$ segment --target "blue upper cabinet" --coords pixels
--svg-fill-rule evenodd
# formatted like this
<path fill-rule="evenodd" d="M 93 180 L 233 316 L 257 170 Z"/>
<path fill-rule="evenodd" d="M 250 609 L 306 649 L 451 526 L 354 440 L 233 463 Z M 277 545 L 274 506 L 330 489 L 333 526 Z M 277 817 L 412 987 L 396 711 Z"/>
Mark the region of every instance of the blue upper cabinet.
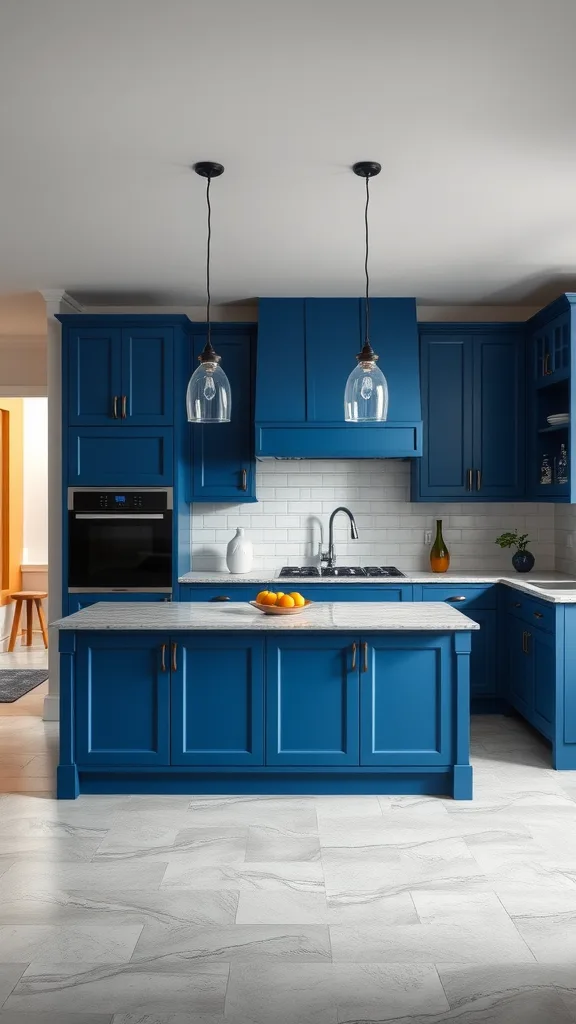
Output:
<path fill-rule="evenodd" d="M 167 318 L 155 315 L 138 317 L 97 315 L 62 315 L 64 384 L 67 389 L 67 416 L 69 425 L 86 426 L 172 426 L 174 416 L 173 400 L 174 390 L 174 347 L 176 335 L 181 336 L 183 324 L 189 324 L 186 317 Z"/>
<path fill-rule="evenodd" d="M 528 496 L 529 500 L 576 503 L 576 464 L 574 457 L 576 438 L 576 384 L 571 372 L 576 334 L 576 293 L 565 293 L 529 321 L 528 364 L 527 382 L 528 392 Z M 548 417 L 569 413 L 569 421 L 550 423 Z M 564 449 L 568 459 L 568 473 L 562 472 L 561 461 Z M 548 476 L 542 472 L 545 456 L 551 469 Z"/>
<path fill-rule="evenodd" d="M 189 497 L 190 502 L 202 501 L 239 503 L 256 501 L 253 432 L 253 385 L 255 329 L 250 325 L 219 325 L 212 328 L 212 342 L 221 359 L 221 366 L 229 378 L 232 398 L 232 414 L 230 423 L 208 425 L 184 424 L 190 454 Z M 193 334 L 190 340 L 189 351 L 185 359 L 186 370 L 182 390 L 182 416 L 185 416 L 185 386 L 191 373 L 198 365 L 197 359 L 206 342 L 205 328 Z"/>
<path fill-rule="evenodd" d="M 423 458 L 412 465 L 412 500 L 485 501 L 520 499 L 525 495 L 524 374 L 525 370 L 525 346 L 523 325 L 431 325 L 422 326 L 420 339 L 422 384 L 424 413 L 424 443 Z"/>
<path fill-rule="evenodd" d="M 380 358 L 379 364 L 388 380 L 390 400 L 388 422 L 379 424 L 351 424 L 344 421 L 344 390 L 347 378 L 356 364 L 355 356 L 362 346 L 364 329 L 363 304 L 360 299 L 297 298 L 293 299 L 261 299 L 259 305 L 258 348 L 256 382 L 256 453 L 257 457 L 360 458 L 410 457 L 421 454 L 422 439 L 416 310 L 413 299 L 372 299 L 371 304 L 371 341 Z"/>

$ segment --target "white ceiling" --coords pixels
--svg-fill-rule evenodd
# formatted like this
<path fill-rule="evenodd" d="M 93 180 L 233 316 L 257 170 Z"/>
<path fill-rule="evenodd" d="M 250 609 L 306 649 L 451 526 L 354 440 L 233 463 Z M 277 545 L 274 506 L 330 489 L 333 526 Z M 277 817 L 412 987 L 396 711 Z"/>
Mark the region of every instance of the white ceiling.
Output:
<path fill-rule="evenodd" d="M 415 295 L 424 303 L 522 303 L 544 300 L 576 284 L 576 131 L 575 0 L 160 0 L 0 0 L 0 292 L 63 287 L 86 302 L 201 302 L 205 237 L 204 185 L 188 168 L 196 159 L 218 159 L 227 173 L 213 184 L 213 286 L 216 303 L 237 302 L 261 295 L 348 295 L 362 292 L 363 184 L 348 168 L 356 159 L 380 159 L 384 171 L 372 186 L 372 274 L 374 295 Z"/>

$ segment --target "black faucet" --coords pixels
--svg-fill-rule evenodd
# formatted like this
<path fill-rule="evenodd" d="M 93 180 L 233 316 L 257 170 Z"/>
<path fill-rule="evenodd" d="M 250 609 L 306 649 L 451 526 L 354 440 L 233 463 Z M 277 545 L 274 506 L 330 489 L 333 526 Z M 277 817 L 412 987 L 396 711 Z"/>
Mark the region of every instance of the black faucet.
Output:
<path fill-rule="evenodd" d="M 331 513 L 329 521 L 329 540 L 328 551 L 321 554 L 321 563 L 326 562 L 327 568 L 333 568 L 335 564 L 335 556 L 333 536 L 333 522 L 335 517 L 338 512 L 345 512 L 350 521 L 350 531 L 351 539 L 358 539 L 358 532 L 354 517 L 350 510 L 347 507 L 339 506 Z"/>

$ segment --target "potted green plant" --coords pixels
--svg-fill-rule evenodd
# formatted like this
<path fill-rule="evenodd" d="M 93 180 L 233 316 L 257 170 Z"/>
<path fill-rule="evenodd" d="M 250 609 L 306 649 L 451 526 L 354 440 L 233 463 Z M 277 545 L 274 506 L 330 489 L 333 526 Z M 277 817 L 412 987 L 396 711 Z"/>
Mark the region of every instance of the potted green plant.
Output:
<path fill-rule="evenodd" d="M 505 532 L 498 537 L 495 542 L 503 549 L 513 547 L 517 549 L 512 558 L 512 563 L 516 571 L 523 573 L 528 572 L 533 568 L 535 561 L 533 554 L 526 549 L 529 542 L 528 534 L 519 535 L 518 530 L 513 532 Z"/>

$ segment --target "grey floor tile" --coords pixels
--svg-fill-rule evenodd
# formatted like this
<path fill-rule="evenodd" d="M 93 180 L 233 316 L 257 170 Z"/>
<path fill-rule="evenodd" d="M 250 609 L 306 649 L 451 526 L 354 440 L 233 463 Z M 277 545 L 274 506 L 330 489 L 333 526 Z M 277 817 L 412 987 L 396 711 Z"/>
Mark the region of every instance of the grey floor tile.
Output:
<path fill-rule="evenodd" d="M 365 923 L 379 924 L 382 928 L 392 924 L 410 924 L 418 922 L 418 918 L 411 893 L 405 892 L 395 895 L 385 895 L 381 896 L 376 893 L 345 893 L 327 896 L 328 924 L 340 924 L 361 925 Z"/>
<path fill-rule="evenodd" d="M 197 1012 L 223 1014 L 229 968 L 227 964 L 212 963 L 193 968 L 189 965 L 182 970 L 172 965 L 147 960 L 120 965 L 82 964 L 62 964 L 30 965 L 5 1003 L 3 1009 L 17 1012 L 108 1013 L 170 1013 Z"/>
<path fill-rule="evenodd" d="M 249 827 L 245 858 L 246 862 L 285 861 L 313 861 L 320 858 L 320 842 L 317 834 L 313 833 L 296 831 L 279 825 L 272 825 L 266 826 L 258 825 Z"/>
<path fill-rule="evenodd" d="M 0 1010 L 0 1024 L 112 1024 L 112 1014 L 93 1013 L 31 1012 L 16 1012 Z"/>
<path fill-rule="evenodd" d="M 28 966 L 28 963 L 17 963 L 14 956 L 11 963 L 0 963 L 0 1007 L 8 997 Z"/>
<path fill-rule="evenodd" d="M 226 797 L 196 797 L 190 803 L 187 814 L 188 827 L 203 825 L 270 825 L 275 821 L 282 826 L 297 831 L 316 827 L 316 809 L 314 799 L 276 796 L 230 796 Z"/>
<path fill-rule="evenodd" d="M 328 908 L 325 895 L 318 893 L 296 892 L 292 891 L 272 892 L 240 892 L 236 922 L 240 924 L 328 924 Z"/>
<path fill-rule="evenodd" d="M 181 968 L 215 962 L 229 963 L 234 962 L 259 963 L 328 962 L 332 959 L 327 926 L 295 925 L 284 923 L 280 924 L 250 925 L 240 924 L 216 928 L 205 927 L 201 929 L 188 927 L 170 930 L 162 935 L 145 925 L 135 950 L 133 960 L 151 959 L 158 963 L 168 962 Z"/>
<path fill-rule="evenodd" d="M 161 888 L 164 890 L 181 885 L 189 889 L 201 890 L 205 888 L 215 890 L 252 891 L 288 891 L 318 893 L 324 893 L 324 871 L 320 860 L 310 861 L 286 862 L 279 861 L 267 862 L 247 862 L 216 864 L 203 864 L 191 867 L 184 862 L 170 863 L 167 868 Z"/>
<path fill-rule="evenodd" d="M 56 889 L 79 889 L 87 891 L 96 897 L 100 890 L 158 889 L 166 869 L 166 863 L 145 863 L 135 866 L 130 863 L 78 863 L 56 862 L 52 864 L 38 861 L 28 861 L 16 863 L 0 876 L 0 903 L 17 897 L 23 893 L 27 894 L 52 892 Z"/>
<path fill-rule="evenodd" d="M 438 972 L 451 1008 L 451 1014 L 447 1019 L 466 1023 L 488 1021 L 492 1024 L 553 1024 L 572 1024 L 573 1019 L 555 986 L 550 971 L 537 965 L 507 964 L 480 965 L 438 964 Z"/>
<path fill-rule="evenodd" d="M 142 925 L 113 925 L 109 924 L 95 925 L 44 925 L 24 924 L 0 925 L 0 962 L 33 962 L 42 963 L 55 958 L 62 962 L 123 962 L 130 959 L 142 929 Z"/>

